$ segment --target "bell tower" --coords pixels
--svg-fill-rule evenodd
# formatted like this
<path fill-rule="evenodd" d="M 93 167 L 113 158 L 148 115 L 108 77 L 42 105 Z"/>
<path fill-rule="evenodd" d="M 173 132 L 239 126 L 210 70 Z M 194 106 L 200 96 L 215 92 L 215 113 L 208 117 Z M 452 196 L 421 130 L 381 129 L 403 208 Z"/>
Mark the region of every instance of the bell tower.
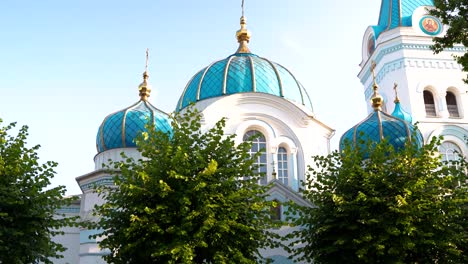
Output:
<path fill-rule="evenodd" d="M 468 148 L 466 139 L 468 135 L 468 85 L 461 80 L 466 77 L 452 55 L 462 55 L 465 51 L 465 47 L 461 45 L 455 46 L 438 54 L 434 54 L 430 47 L 433 43 L 432 38 L 436 36 L 443 36 L 447 28 L 439 19 L 428 14 L 429 8 L 433 8 L 433 0 L 382 0 L 378 24 L 368 27 L 363 35 L 361 69 L 358 76 L 363 85 L 366 104 L 371 99 L 373 90 L 372 65 L 375 60 L 375 77 L 384 101 L 382 109 L 390 113 L 395 109 L 393 85 L 398 84 L 398 93 L 402 108 L 412 115 L 413 122 L 417 122 L 426 143 L 434 136 L 444 135 L 444 139 L 440 151 L 443 158 L 454 157 L 453 153 L 457 151 L 468 157 Z M 368 112 L 373 110 L 369 105 Z"/>

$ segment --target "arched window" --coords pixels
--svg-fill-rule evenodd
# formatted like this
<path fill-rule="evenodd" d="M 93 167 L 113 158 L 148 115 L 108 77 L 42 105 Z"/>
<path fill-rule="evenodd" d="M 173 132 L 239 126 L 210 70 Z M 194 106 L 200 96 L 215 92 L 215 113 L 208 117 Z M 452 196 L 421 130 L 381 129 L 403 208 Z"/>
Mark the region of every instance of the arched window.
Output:
<path fill-rule="evenodd" d="M 252 145 L 249 154 L 252 156 L 259 152 L 261 154 L 257 158 L 254 164 L 257 168 L 258 172 L 264 175 L 260 180 L 260 184 L 265 185 L 267 184 L 267 164 L 266 143 L 266 139 L 264 135 L 260 132 L 256 130 L 250 130 L 244 134 L 243 141 L 251 141 Z"/>
<path fill-rule="evenodd" d="M 271 219 L 275 221 L 279 221 L 281 220 L 282 212 L 282 208 L 281 204 L 278 200 L 274 200 L 275 204 L 275 206 L 272 206 L 270 209 L 270 211 Z"/>
<path fill-rule="evenodd" d="M 450 117 L 459 117 L 458 107 L 455 95 L 451 92 L 448 91 L 445 98 L 446 100 L 447 107 L 449 114 Z"/>
<path fill-rule="evenodd" d="M 457 145 L 451 142 L 447 141 L 441 144 L 439 148 L 439 152 L 441 155 L 442 161 L 447 161 L 456 160 L 460 159 L 461 155 L 462 155 L 461 150 Z"/>
<path fill-rule="evenodd" d="M 288 185 L 288 155 L 287 150 L 283 147 L 279 147 L 277 156 L 278 164 L 278 178 L 283 184 Z"/>
<path fill-rule="evenodd" d="M 435 117 L 436 115 L 435 104 L 433 94 L 429 91 L 425 90 L 423 93 L 425 107 L 426 115 L 429 117 Z"/>

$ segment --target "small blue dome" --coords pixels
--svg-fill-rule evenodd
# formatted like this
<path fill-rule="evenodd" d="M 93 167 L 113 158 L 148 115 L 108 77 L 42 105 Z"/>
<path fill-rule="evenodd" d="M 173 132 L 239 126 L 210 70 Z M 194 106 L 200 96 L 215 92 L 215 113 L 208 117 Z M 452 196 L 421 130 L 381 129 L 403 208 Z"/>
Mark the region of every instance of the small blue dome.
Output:
<path fill-rule="evenodd" d="M 167 114 L 159 110 L 144 99 L 140 101 L 129 107 L 108 115 L 104 120 L 99 128 L 97 135 L 96 142 L 97 149 L 99 153 L 110 149 L 136 147 L 135 139 L 141 132 L 146 131 L 145 126 L 150 122 L 154 123 L 157 130 L 164 132 L 172 132 L 169 119 Z"/>
<path fill-rule="evenodd" d="M 401 106 L 399 101 L 396 101 L 395 103 L 395 107 L 393 113 L 392 111 L 392 116 L 396 117 L 405 121 L 411 124 L 412 122 L 412 117 L 410 114 L 403 110 Z"/>
<path fill-rule="evenodd" d="M 364 147 L 367 141 L 376 142 L 381 142 L 385 137 L 395 150 L 400 150 L 404 148 L 407 141 L 410 141 L 420 147 L 423 145 L 423 138 L 421 132 L 415 128 L 412 124 L 398 118 L 396 118 L 381 111 L 374 111 L 365 119 L 343 134 L 340 140 L 340 151 L 344 149 L 345 142 L 349 142 L 354 146 L 360 146 Z M 370 155 L 364 152 L 364 157 L 366 158 Z"/>
<path fill-rule="evenodd" d="M 210 98 L 227 95 L 250 92 L 265 93 L 284 98 L 304 106 L 313 112 L 311 101 L 305 89 L 287 69 L 280 65 L 258 56 L 251 53 L 235 53 L 227 58 L 217 61 L 206 67 L 193 76 L 186 86 L 184 91 L 179 100 L 177 106 L 176 111 L 180 111 L 191 103 Z"/>

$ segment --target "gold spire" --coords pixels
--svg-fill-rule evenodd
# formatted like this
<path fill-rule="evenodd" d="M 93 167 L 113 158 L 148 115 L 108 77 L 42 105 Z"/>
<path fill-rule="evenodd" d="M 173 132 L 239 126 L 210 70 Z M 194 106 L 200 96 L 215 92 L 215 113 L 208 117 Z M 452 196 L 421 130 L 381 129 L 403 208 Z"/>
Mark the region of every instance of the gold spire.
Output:
<path fill-rule="evenodd" d="M 151 86 L 148 83 L 149 74 L 148 73 L 149 51 L 149 50 L 147 47 L 146 52 L 146 59 L 145 70 L 143 74 L 143 81 L 139 86 L 139 95 L 141 99 L 141 100 L 146 101 L 150 95 L 151 90 Z"/>
<path fill-rule="evenodd" d="M 236 36 L 239 44 L 239 46 L 236 52 L 237 53 L 251 53 L 251 52 L 248 47 L 248 45 L 251 35 L 250 31 L 247 30 L 246 25 L 246 19 L 244 15 L 244 0 L 242 0 L 241 9 L 242 7 L 242 15 L 240 19 L 240 24 L 241 28 L 236 32 Z"/>
<path fill-rule="evenodd" d="M 396 83 L 394 83 L 394 88 L 393 88 L 395 92 L 395 96 L 394 103 L 399 103 L 400 101 L 398 96 L 398 92 L 397 90 L 398 84 Z"/>
<path fill-rule="evenodd" d="M 383 104 L 383 98 L 378 92 L 378 88 L 379 88 L 376 82 L 376 78 L 375 73 L 376 64 L 373 60 L 370 69 L 372 73 L 373 81 L 373 88 L 374 92 L 372 97 L 371 99 L 372 107 L 373 107 L 375 111 L 380 111 L 382 110 L 381 107 Z"/>

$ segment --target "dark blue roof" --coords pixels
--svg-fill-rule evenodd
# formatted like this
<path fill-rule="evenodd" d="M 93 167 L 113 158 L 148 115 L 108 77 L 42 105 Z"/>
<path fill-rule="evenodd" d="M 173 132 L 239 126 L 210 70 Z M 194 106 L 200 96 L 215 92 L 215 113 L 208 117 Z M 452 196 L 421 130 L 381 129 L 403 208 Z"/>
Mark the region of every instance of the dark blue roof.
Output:
<path fill-rule="evenodd" d="M 384 138 L 397 150 L 403 149 L 408 141 L 412 142 L 420 147 L 423 145 L 423 138 L 421 133 L 410 123 L 398 118 L 392 116 L 381 111 L 374 111 L 365 119 L 344 133 L 340 140 L 340 150 L 344 150 L 345 142 L 348 142 L 354 146 L 359 146 L 363 149 L 366 149 L 365 145 L 368 141 L 380 143 Z M 368 157 L 369 153 L 363 153 L 364 157 Z"/>
<path fill-rule="evenodd" d="M 136 147 L 135 138 L 142 132 L 146 131 L 145 125 L 151 122 L 155 125 L 156 129 L 163 132 L 172 132 L 169 119 L 167 114 L 159 110 L 148 102 L 144 100 L 140 100 L 139 102 L 129 107 L 108 115 L 104 120 L 99 128 L 97 135 L 96 142 L 97 149 L 99 153 L 109 149 L 121 148 Z"/>
<path fill-rule="evenodd" d="M 180 111 L 191 103 L 210 98 L 227 95 L 250 92 L 265 93 L 285 98 L 306 107 L 313 112 L 312 104 L 308 95 L 305 89 L 287 69 L 280 65 L 269 60 L 250 53 L 236 53 L 224 59 L 215 62 L 199 71 L 188 83 L 178 102 L 176 111 Z"/>
<path fill-rule="evenodd" d="M 383 32 L 400 26 L 404 26 L 408 27 L 412 26 L 412 17 L 413 13 L 418 7 L 423 6 L 433 6 L 433 0 L 382 0 L 378 24 L 379 25 L 373 26 L 375 37 L 377 39 L 379 35 Z"/>

